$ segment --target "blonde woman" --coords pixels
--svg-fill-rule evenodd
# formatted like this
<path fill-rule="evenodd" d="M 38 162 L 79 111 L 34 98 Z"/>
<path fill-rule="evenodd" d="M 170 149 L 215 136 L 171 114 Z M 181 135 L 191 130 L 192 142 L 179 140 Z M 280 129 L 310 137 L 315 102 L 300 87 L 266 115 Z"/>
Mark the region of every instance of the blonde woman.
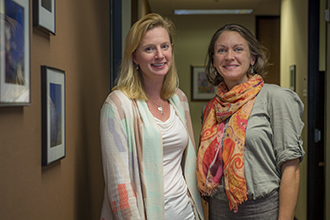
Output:
<path fill-rule="evenodd" d="M 161 219 L 182 220 L 203 219 L 201 200 L 196 181 L 196 157 L 195 146 L 187 97 L 178 87 L 178 79 L 174 61 L 173 44 L 173 26 L 170 21 L 157 14 L 152 13 L 145 16 L 134 24 L 127 35 L 124 55 L 118 77 L 117 85 L 106 99 L 101 111 L 101 129 L 102 153 L 105 183 L 104 200 L 100 219 L 140 219 L 157 220 Z"/>

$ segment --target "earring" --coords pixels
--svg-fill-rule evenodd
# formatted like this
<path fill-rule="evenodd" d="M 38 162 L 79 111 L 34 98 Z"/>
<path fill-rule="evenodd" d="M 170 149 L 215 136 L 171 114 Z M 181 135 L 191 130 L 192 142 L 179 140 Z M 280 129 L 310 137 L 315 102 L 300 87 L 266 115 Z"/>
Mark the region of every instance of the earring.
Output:
<path fill-rule="evenodd" d="M 251 68 L 251 74 L 255 73 L 254 72 L 254 70 L 252 66 Z"/>
<path fill-rule="evenodd" d="M 136 65 L 135 69 L 136 68 L 137 71 L 139 69 L 139 65 Z"/>

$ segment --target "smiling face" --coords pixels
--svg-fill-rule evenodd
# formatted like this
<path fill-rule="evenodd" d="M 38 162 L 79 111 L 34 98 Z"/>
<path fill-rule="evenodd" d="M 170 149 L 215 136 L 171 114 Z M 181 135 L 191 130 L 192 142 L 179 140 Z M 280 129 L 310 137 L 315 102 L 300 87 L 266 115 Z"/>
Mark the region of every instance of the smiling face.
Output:
<path fill-rule="evenodd" d="M 172 62 L 172 47 L 169 36 L 168 32 L 162 27 L 155 27 L 155 28 L 148 30 L 142 39 L 140 44 L 133 55 L 133 59 L 134 63 L 139 65 L 140 69 L 145 80 L 150 79 L 148 80 L 159 79 L 163 79 L 169 70 L 171 66 Z"/>
<path fill-rule="evenodd" d="M 223 78 L 225 83 L 229 90 L 235 86 L 244 83 L 248 81 L 247 70 L 248 72 L 249 67 L 255 63 L 255 58 L 251 55 L 247 41 L 238 33 L 234 31 L 224 31 L 219 37 L 215 43 L 214 49 L 213 62 L 214 67 Z"/>

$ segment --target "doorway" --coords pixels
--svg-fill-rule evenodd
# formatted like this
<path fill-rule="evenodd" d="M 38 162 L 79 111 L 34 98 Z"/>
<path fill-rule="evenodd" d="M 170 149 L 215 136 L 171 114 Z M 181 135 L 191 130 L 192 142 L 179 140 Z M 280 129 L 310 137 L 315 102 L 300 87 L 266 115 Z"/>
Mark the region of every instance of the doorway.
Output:
<path fill-rule="evenodd" d="M 320 59 L 324 59 L 326 58 L 320 55 L 320 44 L 323 44 L 320 40 L 320 12 L 321 0 L 309 0 L 308 7 L 308 153 L 308 158 L 307 203 L 307 220 L 314 220 L 316 219 L 321 220 L 325 219 L 325 164 L 324 149 L 325 111 L 325 72 L 320 67 Z"/>
<path fill-rule="evenodd" d="M 268 83 L 280 85 L 280 16 L 256 16 L 256 37 L 262 44 L 265 47 L 269 50 L 270 56 L 269 61 L 271 64 L 268 69 L 268 72 L 264 79 L 265 82 Z"/>

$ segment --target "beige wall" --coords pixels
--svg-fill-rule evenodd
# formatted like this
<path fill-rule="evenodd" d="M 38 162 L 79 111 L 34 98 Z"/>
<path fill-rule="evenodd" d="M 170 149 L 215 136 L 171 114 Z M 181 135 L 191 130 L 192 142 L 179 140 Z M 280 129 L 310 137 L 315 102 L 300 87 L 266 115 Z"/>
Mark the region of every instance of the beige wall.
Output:
<path fill-rule="evenodd" d="M 303 220 L 307 219 L 307 148 L 307 113 L 308 109 L 307 102 L 307 79 L 308 71 L 307 67 L 308 59 L 308 17 L 305 15 L 308 14 L 308 0 L 282 0 L 281 7 L 281 82 L 281 86 L 289 88 L 290 83 L 289 78 L 290 74 L 289 69 L 290 65 L 296 65 L 296 79 L 297 93 L 305 105 L 305 109 L 303 119 L 305 126 L 302 136 L 304 143 L 303 147 L 306 153 L 306 155 L 300 167 L 301 171 L 301 179 L 299 199 L 297 205 L 296 216 L 299 220 Z"/>
<path fill-rule="evenodd" d="M 109 37 L 109 0 L 69 0 L 56 0 L 56 36 L 50 36 L 31 27 L 31 105 L 27 107 L 0 107 L 0 219 L 13 220 L 19 219 L 34 220 L 38 219 L 59 220 L 98 219 L 101 207 L 104 186 L 101 160 L 99 134 L 99 111 L 103 102 L 110 90 Z M 40 65 L 48 65 L 64 70 L 66 79 L 66 158 L 45 168 L 41 167 L 41 102 Z M 30 10 L 32 14 L 32 0 Z"/>
<path fill-rule="evenodd" d="M 145 15 L 146 14 L 150 12 L 149 4 L 148 4 L 147 0 L 138 0 L 138 19 L 139 19 Z"/>

